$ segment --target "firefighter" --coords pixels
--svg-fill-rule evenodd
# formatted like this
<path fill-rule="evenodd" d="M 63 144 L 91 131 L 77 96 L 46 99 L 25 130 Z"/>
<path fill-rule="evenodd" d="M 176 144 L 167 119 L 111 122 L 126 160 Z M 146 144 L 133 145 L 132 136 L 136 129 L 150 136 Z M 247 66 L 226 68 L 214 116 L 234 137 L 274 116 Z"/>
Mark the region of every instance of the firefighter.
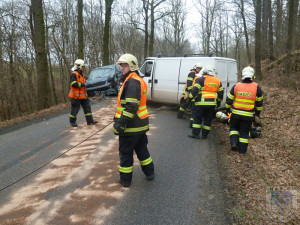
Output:
<path fill-rule="evenodd" d="M 93 120 L 93 118 L 89 101 L 87 94 L 86 88 L 88 85 L 86 82 L 85 76 L 83 72 L 84 72 L 85 68 L 84 61 L 81 59 L 77 59 L 74 64 L 70 77 L 70 88 L 69 96 L 71 99 L 70 125 L 73 127 L 77 127 L 76 118 L 77 115 L 80 109 L 80 105 L 82 106 L 85 116 L 87 124 L 88 125 L 92 125 L 97 123 L 97 121 Z"/>
<path fill-rule="evenodd" d="M 183 102 L 182 103 L 177 114 L 177 118 L 180 119 L 184 119 L 183 115 L 185 110 L 186 110 L 191 103 L 191 102 L 188 96 L 192 89 L 193 82 L 195 78 L 196 74 L 198 74 L 202 68 L 202 64 L 201 63 L 197 63 L 190 71 L 188 75 L 185 87 L 183 92 L 184 96 Z M 192 118 L 191 116 L 191 122 L 193 119 Z"/>
<path fill-rule="evenodd" d="M 230 137 L 231 149 L 235 151 L 239 150 L 239 153 L 244 154 L 247 152 L 249 133 L 253 119 L 254 115 L 257 115 L 259 117 L 262 109 L 263 101 L 263 96 L 261 88 L 259 87 L 257 83 L 253 82 L 255 72 L 252 67 L 248 66 L 242 70 L 242 81 L 233 86 L 230 92 L 227 96 L 225 107 L 226 109 L 226 113 L 229 113 L 232 107 L 232 114 L 230 122 Z"/>
<path fill-rule="evenodd" d="M 133 151 L 135 151 L 139 160 L 143 172 L 148 180 L 154 180 L 154 165 L 147 147 L 148 141 L 146 133 L 149 129 L 149 124 L 148 113 L 146 103 L 147 89 L 147 85 L 144 80 L 140 76 L 138 70 L 138 63 L 136 57 L 130 54 L 123 54 L 116 63 L 122 67 L 122 77 L 121 79 L 123 83 L 118 95 L 117 110 L 113 127 L 113 132 L 117 135 L 119 135 L 119 155 L 120 159 L 119 172 L 119 182 L 125 187 L 129 187 L 132 181 L 133 165 Z"/>
<path fill-rule="evenodd" d="M 193 138 L 200 139 L 200 132 L 202 128 L 202 139 L 206 139 L 211 129 L 211 124 L 215 111 L 215 106 L 219 107 L 222 100 L 224 91 L 223 90 L 222 84 L 219 78 L 215 77 L 215 69 L 211 64 L 205 67 L 203 72 L 203 76 L 196 79 L 194 86 L 189 96 L 191 99 L 195 99 L 194 116 L 194 120 L 192 126 L 192 133 L 187 136 Z M 203 119 L 203 124 L 201 123 Z"/>

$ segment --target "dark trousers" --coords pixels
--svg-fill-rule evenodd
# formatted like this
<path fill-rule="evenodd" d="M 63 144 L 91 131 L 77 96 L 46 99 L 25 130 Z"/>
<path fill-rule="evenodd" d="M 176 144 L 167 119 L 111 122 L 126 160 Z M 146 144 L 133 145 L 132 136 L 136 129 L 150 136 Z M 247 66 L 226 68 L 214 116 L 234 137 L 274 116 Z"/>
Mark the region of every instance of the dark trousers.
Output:
<path fill-rule="evenodd" d="M 135 151 L 140 162 L 142 170 L 146 176 L 150 176 L 150 175 L 154 174 L 154 165 L 150 156 L 150 154 L 147 147 L 148 142 L 147 135 L 145 134 L 139 134 L 141 135 L 123 136 L 119 136 L 119 147 L 120 167 L 119 165 L 120 179 L 121 181 L 129 185 L 131 185 L 130 184 L 132 180 L 133 164 L 133 152 Z"/>
<path fill-rule="evenodd" d="M 213 116 L 215 112 L 215 106 L 195 106 L 194 109 L 194 119 L 192 127 L 192 133 L 196 135 L 199 135 L 202 128 L 202 136 L 206 137 L 211 129 L 211 125 Z M 203 120 L 203 125 L 202 123 Z"/>
<path fill-rule="evenodd" d="M 230 139 L 231 145 L 236 145 L 238 148 L 239 153 L 241 153 L 243 154 L 247 152 L 249 138 L 249 134 L 252 122 L 252 121 L 231 117 L 230 122 Z"/>
<path fill-rule="evenodd" d="M 182 101 L 182 105 L 181 103 L 179 110 L 183 112 L 190 106 L 191 102 L 191 101 L 188 97 L 187 99 L 183 99 Z"/>
<path fill-rule="evenodd" d="M 88 98 L 84 99 L 71 99 L 71 106 L 70 119 L 70 123 L 74 123 L 76 122 L 76 118 L 78 113 L 80 109 L 80 105 L 82 106 L 85 116 L 87 123 L 89 123 L 93 121 L 92 112 L 91 114 L 91 109 L 90 105 L 89 100 Z"/>

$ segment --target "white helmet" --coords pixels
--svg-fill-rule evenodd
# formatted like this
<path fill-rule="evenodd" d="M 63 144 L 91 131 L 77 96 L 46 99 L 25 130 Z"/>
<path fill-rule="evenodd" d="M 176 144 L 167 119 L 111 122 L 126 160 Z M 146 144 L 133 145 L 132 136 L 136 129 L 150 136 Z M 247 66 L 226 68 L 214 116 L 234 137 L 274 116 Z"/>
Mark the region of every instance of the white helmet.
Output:
<path fill-rule="evenodd" d="M 207 65 L 204 70 L 203 73 L 204 74 L 206 74 L 214 76 L 215 74 L 215 70 L 213 66 L 211 65 Z"/>
<path fill-rule="evenodd" d="M 138 66 L 138 62 L 136 58 L 136 57 L 131 54 L 125 53 L 127 54 L 123 54 L 118 60 L 116 64 L 121 65 L 119 64 L 126 63 L 129 65 L 130 71 L 135 71 L 139 69 Z"/>
<path fill-rule="evenodd" d="M 216 113 L 216 118 L 221 119 L 219 120 L 223 120 L 227 118 L 226 114 L 220 111 Z"/>
<path fill-rule="evenodd" d="M 202 68 L 202 64 L 201 63 L 197 63 L 193 68 L 194 69 L 198 68 Z"/>
<path fill-rule="evenodd" d="M 242 80 L 244 80 L 246 78 L 250 78 L 252 80 L 253 77 L 255 73 L 254 69 L 252 67 L 248 66 L 249 67 L 245 67 L 242 71 Z"/>
<path fill-rule="evenodd" d="M 74 66 L 77 70 L 78 69 L 82 70 L 82 67 L 86 66 L 84 65 L 84 61 L 82 59 L 78 59 L 76 60 L 75 61 Z"/>

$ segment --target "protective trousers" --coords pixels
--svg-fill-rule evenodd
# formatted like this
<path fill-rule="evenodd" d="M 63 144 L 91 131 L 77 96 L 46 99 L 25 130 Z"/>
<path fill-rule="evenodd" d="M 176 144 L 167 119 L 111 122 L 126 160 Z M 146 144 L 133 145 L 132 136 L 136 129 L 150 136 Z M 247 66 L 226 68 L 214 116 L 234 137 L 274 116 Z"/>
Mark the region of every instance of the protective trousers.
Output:
<path fill-rule="evenodd" d="M 215 106 L 195 106 L 194 109 L 194 119 L 192 127 L 192 133 L 196 135 L 199 135 L 202 128 L 202 137 L 207 137 L 211 128 L 212 119 L 215 112 Z M 202 121 L 203 119 L 203 123 L 202 125 Z"/>
<path fill-rule="evenodd" d="M 80 104 L 82 107 L 85 115 L 86 121 L 87 123 L 91 123 L 93 120 L 92 114 L 91 112 L 91 108 L 89 103 L 89 99 L 87 98 L 85 99 L 71 99 L 71 108 L 70 119 L 70 123 L 76 123 L 76 117 L 80 109 Z"/>
<path fill-rule="evenodd" d="M 133 164 L 133 151 L 135 151 L 140 162 L 142 170 L 146 176 L 150 176 L 154 174 L 154 165 L 151 158 L 147 147 L 148 141 L 146 134 L 138 134 L 140 135 L 124 136 L 119 136 L 119 150 L 120 164 L 119 168 L 120 176 L 120 181 L 130 186 L 132 180 Z"/>
<path fill-rule="evenodd" d="M 243 154 L 247 152 L 247 150 L 249 139 L 249 134 L 252 122 L 252 121 L 243 120 L 238 118 L 231 117 L 230 122 L 230 139 L 231 145 L 236 145 L 238 148 L 239 153 L 241 153 Z"/>

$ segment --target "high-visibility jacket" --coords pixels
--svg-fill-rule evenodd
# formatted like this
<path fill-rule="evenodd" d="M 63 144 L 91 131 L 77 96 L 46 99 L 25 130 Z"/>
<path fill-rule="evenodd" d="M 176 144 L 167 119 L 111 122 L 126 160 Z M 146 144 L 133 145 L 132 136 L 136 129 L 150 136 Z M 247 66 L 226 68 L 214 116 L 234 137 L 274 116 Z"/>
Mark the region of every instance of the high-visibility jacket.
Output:
<path fill-rule="evenodd" d="M 79 73 L 78 71 L 73 71 L 70 78 L 70 88 L 71 88 L 69 93 L 69 97 L 75 99 L 84 99 L 88 97 L 86 87 L 81 87 L 82 83 L 86 83 L 86 80 L 84 74 Z"/>
<path fill-rule="evenodd" d="M 195 69 L 191 69 L 189 74 L 188 75 L 184 89 L 184 92 L 182 93 L 189 92 L 193 89 L 192 88 L 193 82 L 196 75 L 196 71 Z"/>
<path fill-rule="evenodd" d="M 131 72 L 125 80 L 118 94 L 117 111 L 115 115 L 115 118 L 125 125 L 124 135 L 132 135 L 146 133 L 149 129 L 149 125 L 148 112 L 146 104 L 147 90 L 147 85 L 145 81 L 135 72 Z"/>
<path fill-rule="evenodd" d="M 222 84 L 219 78 L 209 75 L 203 75 L 195 80 L 192 91 L 189 96 L 190 98 L 195 99 L 195 106 L 216 106 L 217 102 L 221 102 L 223 98 L 223 94 L 224 90 L 222 86 Z"/>
<path fill-rule="evenodd" d="M 232 90 L 228 93 L 225 106 L 228 109 L 232 107 L 232 112 L 233 116 L 236 115 L 243 117 L 249 118 L 249 121 L 253 116 L 256 111 L 258 115 L 262 109 L 263 99 L 262 91 L 261 90 L 257 83 L 250 81 L 242 81 L 233 86 Z"/>

